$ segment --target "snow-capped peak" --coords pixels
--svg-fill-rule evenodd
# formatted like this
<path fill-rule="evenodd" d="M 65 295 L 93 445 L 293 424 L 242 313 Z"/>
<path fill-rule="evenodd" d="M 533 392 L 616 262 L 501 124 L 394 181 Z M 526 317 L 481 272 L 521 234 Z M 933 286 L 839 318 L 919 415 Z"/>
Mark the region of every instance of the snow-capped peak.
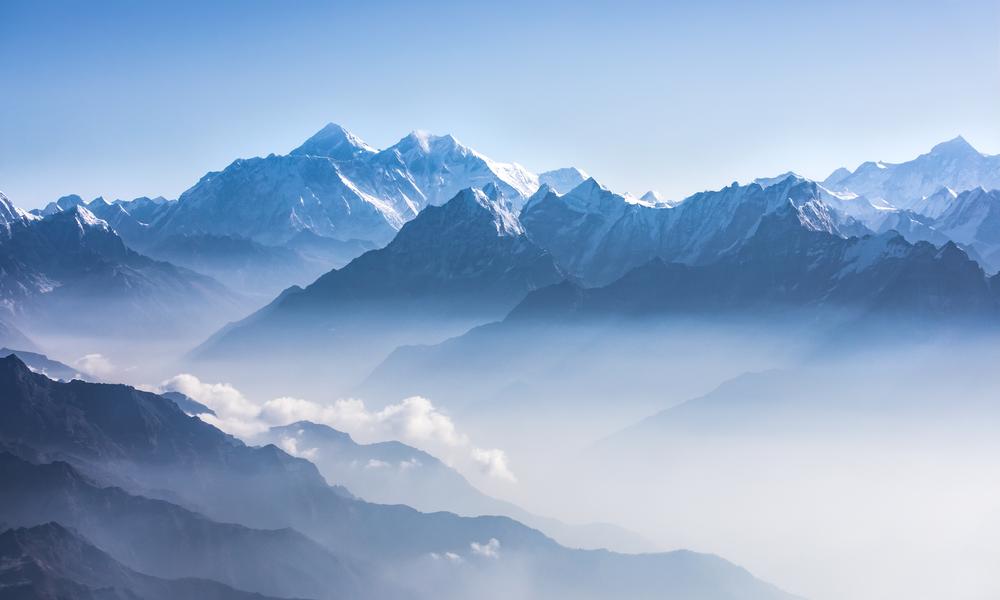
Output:
<path fill-rule="evenodd" d="M 981 154 L 963 137 L 960 135 L 952 139 L 938 144 L 931 149 L 930 154 L 938 156 L 947 155 L 955 156 L 956 155 L 977 155 Z"/>
<path fill-rule="evenodd" d="M 590 177 L 587 173 L 574 167 L 567 167 L 541 173 L 538 177 L 539 183 L 547 185 L 560 194 L 564 194 L 568 192 Z"/>
<path fill-rule="evenodd" d="M 0 232 L 9 234 L 11 229 L 15 224 L 22 223 L 41 218 L 36 215 L 30 213 L 13 205 L 6 195 L 0 192 Z"/>
<path fill-rule="evenodd" d="M 374 154 L 375 150 L 361 139 L 339 125 L 330 122 L 289 154 L 330 157 L 336 160 L 349 160 L 361 156 Z"/>
<path fill-rule="evenodd" d="M 504 199 L 499 187 L 494 184 L 490 184 L 483 190 L 472 188 L 468 188 L 461 191 L 451 200 L 445 204 L 443 208 L 450 211 L 461 210 L 468 212 L 484 209 L 490 213 L 499 236 L 510 235 L 515 236 L 523 234 L 523 229 L 517 217 Z"/>
<path fill-rule="evenodd" d="M 90 229 L 98 229 L 107 231 L 111 229 L 107 222 L 101 219 L 96 216 L 82 204 L 79 204 L 61 212 L 48 216 L 47 219 L 62 219 L 75 221 L 81 232 Z"/>
<path fill-rule="evenodd" d="M 394 146 L 403 154 L 417 151 L 423 154 L 439 154 L 454 151 L 464 154 L 472 154 L 472 150 L 461 143 L 453 135 L 449 134 L 439 136 L 423 130 L 414 130 Z"/>
<path fill-rule="evenodd" d="M 792 171 L 788 171 L 782 174 L 772 177 L 755 178 L 753 182 L 764 188 L 766 188 L 776 184 L 781 183 L 790 178 L 797 180 L 804 180 L 804 178 Z"/>

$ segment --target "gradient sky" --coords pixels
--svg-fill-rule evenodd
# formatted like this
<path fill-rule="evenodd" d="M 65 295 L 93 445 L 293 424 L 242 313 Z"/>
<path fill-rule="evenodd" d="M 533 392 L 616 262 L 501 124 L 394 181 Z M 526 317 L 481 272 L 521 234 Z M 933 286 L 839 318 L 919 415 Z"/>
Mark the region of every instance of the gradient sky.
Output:
<path fill-rule="evenodd" d="M 0 188 L 20 206 L 35 207 L 69 192 L 91 197 L 176 196 L 208 171 L 222 169 L 235 158 L 286 152 L 329 121 L 340 123 L 376 147 L 385 147 L 415 128 L 450 134 L 495 159 L 519 162 L 535 172 L 572 164 L 581 167 L 618 192 L 657 189 L 670 199 L 791 169 L 814 178 L 871 159 L 902 161 L 960 133 L 983 152 L 1000 153 L 1000 1 L 990 0 L 868 2 L 703 0 L 696 2 L 375 2 L 59 2 L 2 0 L 0 12 Z"/>

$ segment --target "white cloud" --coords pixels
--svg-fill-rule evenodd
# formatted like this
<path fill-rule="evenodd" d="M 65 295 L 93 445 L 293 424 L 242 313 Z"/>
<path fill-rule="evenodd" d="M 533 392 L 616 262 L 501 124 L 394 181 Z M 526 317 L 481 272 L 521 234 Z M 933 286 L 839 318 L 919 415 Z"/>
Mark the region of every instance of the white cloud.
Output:
<path fill-rule="evenodd" d="M 459 555 L 455 553 L 451 552 L 446 552 L 442 554 L 432 552 L 430 555 L 433 559 L 438 560 L 445 560 L 457 564 L 464 562 L 464 559 Z"/>
<path fill-rule="evenodd" d="M 298 444 L 298 439 L 291 437 L 282 437 L 277 445 L 286 452 L 291 455 L 309 460 L 315 460 L 318 453 L 318 448 L 299 449 Z"/>
<path fill-rule="evenodd" d="M 363 401 L 358 399 L 343 399 L 327 405 L 290 397 L 281 397 L 266 402 L 260 410 L 260 418 L 267 423 L 278 425 L 304 420 L 324 424 L 349 433 L 364 440 L 395 439 L 416 443 L 425 442 L 450 446 L 461 446 L 468 443 L 468 437 L 458 432 L 450 417 L 438 411 L 428 399 L 414 396 L 376 411 L 369 411 Z"/>
<path fill-rule="evenodd" d="M 491 538 L 486 544 L 480 544 L 476 542 L 471 542 L 470 547 L 473 554 L 476 555 L 488 558 L 499 558 L 499 554 L 500 544 L 499 540 L 495 538 Z"/>
<path fill-rule="evenodd" d="M 213 384 L 202 382 L 195 376 L 190 374 L 181 374 L 163 382 L 160 386 L 160 391 L 177 391 L 211 408 L 216 414 L 199 416 L 205 421 L 229 433 L 242 437 L 251 437 L 267 430 L 269 426 L 259 420 L 260 408 L 255 404 L 244 397 L 236 388 L 226 383 Z"/>
<path fill-rule="evenodd" d="M 509 468 L 506 455 L 504 451 L 500 449 L 491 449 L 473 448 L 471 452 L 471 456 L 473 460 L 479 467 L 482 472 L 492 477 L 505 480 L 511 482 L 516 482 L 516 478 Z"/>
<path fill-rule="evenodd" d="M 375 469 L 386 468 L 390 466 L 387 462 L 375 459 L 370 459 L 365 466 L 366 469 Z"/>
<path fill-rule="evenodd" d="M 504 452 L 498 449 L 485 449 L 472 446 L 467 435 L 459 431 L 450 416 L 436 408 L 430 400 L 416 395 L 378 410 L 369 410 L 361 399 L 340 399 L 328 405 L 292 397 L 279 397 L 260 404 L 251 401 L 228 383 L 207 383 L 190 374 L 180 374 L 161 383 L 158 391 L 178 391 L 213 409 L 217 415 L 200 415 L 203 420 L 227 432 L 249 440 L 273 427 L 301 421 L 309 421 L 329 426 L 348 433 L 362 442 L 396 440 L 410 444 L 433 454 L 450 465 L 506 482 L 516 482 Z M 315 456 L 315 448 L 299 448 L 296 438 L 288 437 L 280 445 L 287 453 L 309 459 Z M 419 460 L 399 464 L 400 470 L 419 466 Z M 364 468 L 380 468 L 379 461 L 370 461 Z"/>
<path fill-rule="evenodd" d="M 422 462 L 415 458 L 411 458 L 405 461 L 401 461 L 399 464 L 399 469 L 404 471 L 412 468 L 416 468 L 422 466 Z"/>
<path fill-rule="evenodd" d="M 117 369 L 109 359 L 98 353 L 88 354 L 74 361 L 74 365 L 85 373 L 103 379 L 108 378 L 114 374 Z"/>

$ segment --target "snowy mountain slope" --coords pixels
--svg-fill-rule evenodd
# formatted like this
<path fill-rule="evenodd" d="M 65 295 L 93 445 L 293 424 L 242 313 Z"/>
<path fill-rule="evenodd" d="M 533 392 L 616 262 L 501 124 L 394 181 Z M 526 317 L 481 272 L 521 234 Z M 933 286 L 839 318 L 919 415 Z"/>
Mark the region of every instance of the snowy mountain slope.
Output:
<path fill-rule="evenodd" d="M 655 206 L 633 202 L 606 189 L 591 179 L 562 196 L 544 188 L 530 199 L 520 216 L 529 238 L 553 254 L 560 266 L 590 284 L 604 284 L 618 278 L 630 269 L 656 258 L 687 264 L 705 263 L 740 245 L 753 233 L 763 217 L 788 204 L 798 208 L 802 228 L 844 236 L 865 231 L 846 211 L 832 211 L 827 203 L 840 202 L 813 182 L 794 177 L 787 177 L 764 187 L 756 183 L 745 186 L 733 185 L 720 191 L 698 193 L 673 206 Z"/>
<path fill-rule="evenodd" d="M 985 191 L 982 187 L 961 193 L 951 201 L 949 206 L 934 222 L 934 228 L 950 239 L 975 249 L 987 269 L 991 272 L 1000 271 L 1000 190 Z"/>
<path fill-rule="evenodd" d="M 520 523 L 504 517 L 466 518 L 443 512 L 424 514 L 405 506 L 385 506 L 362 501 L 327 483 L 313 464 L 291 456 L 274 446 L 251 447 L 196 418 L 185 415 L 170 400 L 126 386 L 54 382 L 31 372 L 15 357 L 0 358 L 0 407 L 7 418 L 0 420 L 0 444 L 18 449 L 21 455 L 56 456 L 86 477 L 102 482 L 101 489 L 68 490 L 70 500 L 90 494 L 125 496 L 120 490 L 107 491 L 107 485 L 118 484 L 127 495 L 164 500 L 154 505 L 142 499 L 131 501 L 136 509 L 149 506 L 161 513 L 172 510 L 166 503 L 197 512 L 211 520 L 222 519 L 249 534 L 245 528 L 278 530 L 276 536 L 291 537 L 291 527 L 345 559 L 370 564 L 374 573 L 388 573 L 411 594 L 403 597 L 447 599 L 469 598 L 469 590 L 489 589 L 490 583 L 517 576 L 524 584 L 517 597 L 528 599 L 562 597 L 597 599 L 623 594 L 635 599 L 660 598 L 666 595 L 696 600 L 791 600 L 791 596 L 718 557 L 685 551 L 639 555 L 567 549 Z M 180 519 L 139 522 L 163 531 L 179 525 Z M 362 591 L 372 582 L 361 573 Z M 205 529 L 219 527 L 207 522 Z"/>
<path fill-rule="evenodd" d="M 221 331 L 198 350 L 200 356 L 222 357 L 248 351 L 263 343 L 272 347 L 286 343 L 298 348 L 308 342 L 322 345 L 327 350 L 350 347 L 352 358 L 364 355 L 364 344 L 374 344 L 386 352 L 379 340 L 386 335 L 397 336 L 428 327 L 445 327 L 445 322 L 455 322 L 461 331 L 473 323 L 501 316 L 529 292 L 563 279 L 549 255 L 526 238 L 519 221 L 497 186 L 488 186 L 485 191 L 465 189 L 444 205 L 428 207 L 406 225 L 387 247 L 367 252 L 339 270 L 330 271 L 305 288 L 290 288 L 263 310 Z"/>
<path fill-rule="evenodd" d="M 176 327 L 180 321 L 185 327 L 214 322 L 222 315 L 238 309 L 239 299 L 216 281 L 167 263 L 152 260 L 129 249 L 109 225 L 79 203 L 45 217 L 39 217 L 15 210 L 20 218 L 10 221 L 7 238 L 0 240 L 0 300 L 8 319 L 23 326 L 29 322 L 33 327 L 66 328 L 65 332 L 86 330 L 114 331 L 141 323 L 145 326 Z"/>
<path fill-rule="evenodd" d="M 206 234 L 237 235 L 266 244 L 282 244 L 302 231 L 343 241 L 358 239 L 380 245 L 387 243 L 399 228 L 425 207 L 443 204 L 462 189 L 496 184 L 516 210 L 539 187 L 539 177 L 515 163 L 499 163 L 469 148 L 450 135 L 438 136 L 416 130 L 385 150 L 376 150 L 337 124 L 329 124 L 289 154 L 237 160 L 221 172 L 209 173 L 158 216 L 152 232 L 157 236 Z"/>
<path fill-rule="evenodd" d="M 567 167 L 549 171 L 539 174 L 538 179 L 539 186 L 543 185 L 547 185 L 559 194 L 565 194 L 591 177 L 588 174 L 574 167 Z"/>
<path fill-rule="evenodd" d="M 840 168 L 822 182 L 824 186 L 834 191 L 849 192 L 864 196 L 876 204 L 883 202 L 895 208 L 913 210 L 932 217 L 941 208 L 935 203 L 928 204 L 923 200 L 945 187 L 958 192 L 980 187 L 988 189 L 1000 188 L 1000 155 L 992 156 L 980 153 L 960 136 L 934 146 L 929 152 L 909 161 L 896 164 L 880 162 L 866 162 L 852 172 Z"/>

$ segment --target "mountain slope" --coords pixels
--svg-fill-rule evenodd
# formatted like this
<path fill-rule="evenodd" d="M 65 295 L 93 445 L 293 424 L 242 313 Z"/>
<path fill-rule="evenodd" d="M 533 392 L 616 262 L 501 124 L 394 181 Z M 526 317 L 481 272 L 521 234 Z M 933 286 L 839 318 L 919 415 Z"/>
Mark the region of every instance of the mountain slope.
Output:
<path fill-rule="evenodd" d="M 0 441 L 8 447 L 28 448 L 48 457 L 59 456 L 83 471 L 117 477 L 132 492 L 139 487 L 187 506 L 198 505 L 210 519 L 214 514 L 253 527 L 294 527 L 338 553 L 374 561 L 419 595 L 440 598 L 461 598 L 478 589 L 485 598 L 505 598 L 509 591 L 492 589 L 488 582 L 502 580 L 523 583 L 523 598 L 543 598 L 571 594 L 581 598 L 603 598 L 619 592 L 635 598 L 655 598 L 667 593 L 698 600 L 776 600 L 790 597 L 719 558 L 686 552 L 631 556 L 598 551 L 569 550 L 509 519 L 494 517 L 463 518 L 447 513 L 424 514 L 403 506 L 381 506 L 358 501 L 328 486 L 311 463 L 290 457 L 273 446 L 250 448 L 195 418 L 187 417 L 170 401 L 126 387 L 79 382 L 59 383 L 30 372 L 16 357 L 0 358 L 0 409 L 7 418 L 0 422 Z M 463 559 L 461 565 L 442 559 L 450 553 Z"/>
<path fill-rule="evenodd" d="M 835 172 L 823 182 L 824 186 L 837 191 L 852 192 L 866 197 L 873 202 L 883 202 L 900 209 L 910 209 L 932 217 L 938 209 L 934 203 L 927 203 L 925 199 L 937 193 L 943 187 L 959 192 L 980 187 L 988 189 L 1000 188 L 1000 155 L 994 156 L 985 155 L 977 151 L 961 136 L 934 146 L 929 152 L 909 161 L 896 164 L 880 162 L 866 162 L 852 172 L 842 169 Z"/>
<path fill-rule="evenodd" d="M 699 334 L 685 343 L 691 352 L 724 324 L 733 335 L 717 341 L 739 351 L 741 331 L 766 346 L 770 331 L 788 336 L 788 341 L 771 349 L 776 358 L 796 345 L 791 341 L 849 335 L 855 331 L 920 334 L 942 327 L 972 326 L 985 331 L 1000 325 L 1000 287 L 953 242 L 939 248 L 925 242 L 911 244 L 894 232 L 850 238 L 802 227 L 803 210 L 790 204 L 764 217 L 748 240 L 709 264 L 685 265 L 654 259 L 605 286 L 586 289 L 569 281 L 530 293 L 503 321 L 482 326 L 441 343 L 398 348 L 371 373 L 363 388 L 367 397 L 387 398 L 418 393 L 455 407 L 471 404 L 464 391 L 472 387 L 508 412 L 518 409 L 532 414 L 569 396 L 576 405 L 596 404 L 628 388 L 630 404 L 664 395 L 653 380 L 645 381 L 642 374 L 650 369 L 670 370 L 689 361 L 667 353 L 685 352 L 685 347 L 669 349 L 669 340 L 650 340 L 656 334 L 683 339 L 691 328 Z M 698 350 L 734 366 L 749 363 L 744 351 L 729 355 L 711 345 Z M 604 376 L 580 375 L 609 364 L 617 366 Z M 583 356 L 567 355 L 566 348 L 588 347 Z M 504 416 L 481 405 L 472 412 L 484 411 L 496 420 Z M 631 392 L 632 379 L 647 382 Z M 670 356 L 669 364 L 657 364 L 657 357 Z M 546 378 L 539 382 L 538 370 L 548 368 Z M 546 385 L 546 379 L 561 382 L 561 386 Z M 534 403 L 521 404 L 521 398 L 534 398 Z M 572 376 L 559 376 L 567 368 Z M 769 366 L 764 359 L 757 368 Z"/>
<path fill-rule="evenodd" d="M 163 262 L 154 261 L 129 249 L 109 225 L 81 205 L 41 218 L 25 219 L 12 229 L 9 238 L 0 241 L 0 297 L 9 314 L 30 317 L 33 327 L 77 332 L 89 330 L 117 332 L 139 326 L 158 329 L 199 327 L 217 320 L 220 316 L 238 310 L 239 299 L 214 280 Z M 91 318 L 80 319 L 85 314 Z"/>
<path fill-rule="evenodd" d="M 43 374 L 52 379 L 66 381 L 77 379 L 95 382 L 99 381 L 99 379 L 70 366 L 50 358 L 44 354 L 23 350 L 13 350 L 4 346 L 0 351 L 0 357 L 15 355 L 35 372 Z"/>
<path fill-rule="evenodd" d="M 467 187 L 497 186 L 516 208 L 538 188 L 538 177 L 516 164 L 498 163 L 463 145 L 451 135 L 438 136 L 414 131 L 391 147 L 378 152 L 341 127 L 330 123 L 289 154 L 237 160 L 220 172 L 209 173 L 165 210 L 152 226 L 155 236 L 212 234 L 245 237 L 264 244 L 280 245 L 303 231 L 342 241 L 358 240 L 382 245 L 391 240 L 397 230 L 425 207 L 442 204 Z"/>
<path fill-rule="evenodd" d="M 369 588 L 378 587 L 378 580 L 374 576 L 340 560 L 320 545 L 292 530 L 257 530 L 233 524 L 219 523 L 170 503 L 129 494 L 120 488 L 99 486 L 89 481 L 66 463 L 34 464 L 0 452 L 0 478 L 8 484 L 0 492 L 0 507 L 8 524 L 12 526 L 29 526 L 55 521 L 72 528 L 129 567 L 144 573 L 166 578 L 196 577 L 216 580 L 236 588 L 273 595 L 291 595 L 316 598 L 372 596 L 362 593 L 361 580 L 366 579 Z"/>
<path fill-rule="evenodd" d="M 259 347 L 288 349 L 267 361 L 271 365 L 287 361 L 304 370 L 339 368 L 356 379 L 397 345 L 459 333 L 472 325 L 502 316 L 529 292 L 563 279 L 551 256 L 530 242 L 498 189 L 490 186 L 486 191 L 464 190 L 443 206 L 430 206 L 405 226 L 388 246 L 364 254 L 343 268 L 324 275 L 304 289 L 292 288 L 252 316 L 221 331 L 195 352 L 198 357 L 229 360 L 256 352 Z"/>
<path fill-rule="evenodd" d="M 124 566 L 77 534 L 57 523 L 48 523 L 29 528 L 9 529 L 0 534 L 0 587 L 5 598 L 30 598 L 38 600 L 77 599 L 124 599 L 173 600 L 177 598 L 212 600 L 265 600 L 265 596 L 243 592 L 209 580 L 199 579 L 167 580 L 138 573 Z"/>
<path fill-rule="evenodd" d="M 719 191 L 696 194 L 675 205 L 653 206 L 632 202 L 607 190 L 591 178 L 563 196 L 544 189 L 530 199 L 520 216 L 527 234 L 536 243 L 552 253 L 559 265 L 591 285 L 602 285 L 617 279 L 629 270 L 656 258 L 670 262 L 697 264 L 710 262 L 743 243 L 755 230 L 763 218 L 790 204 L 797 208 L 802 228 L 844 236 L 863 229 L 846 212 L 830 210 L 830 196 L 813 182 L 794 177 L 788 177 L 764 187 L 756 183 L 745 186 L 734 185 Z"/>

